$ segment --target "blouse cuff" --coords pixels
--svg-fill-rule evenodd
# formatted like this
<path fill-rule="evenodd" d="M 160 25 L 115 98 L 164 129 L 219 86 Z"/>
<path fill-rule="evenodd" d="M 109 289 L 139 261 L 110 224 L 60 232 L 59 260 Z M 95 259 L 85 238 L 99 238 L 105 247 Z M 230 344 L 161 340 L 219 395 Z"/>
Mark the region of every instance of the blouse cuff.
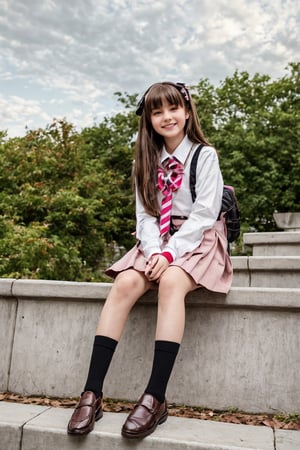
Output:
<path fill-rule="evenodd" d="M 165 257 L 168 261 L 170 263 L 172 263 L 174 259 L 171 253 L 167 251 L 165 251 L 160 254 Z"/>

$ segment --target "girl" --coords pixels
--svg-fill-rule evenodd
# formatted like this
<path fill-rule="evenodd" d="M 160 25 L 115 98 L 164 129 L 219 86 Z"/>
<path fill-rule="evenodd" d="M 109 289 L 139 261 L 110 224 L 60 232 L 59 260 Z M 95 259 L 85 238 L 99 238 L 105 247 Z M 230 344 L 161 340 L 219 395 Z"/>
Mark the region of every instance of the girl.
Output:
<path fill-rule="evenodd" d="M 218 219 L 222 200 L 223 182 L 215 149 L 208 144 L 200 128 L 195 106 L 186 87 L 182 83 L 163 82 L 152 85 L 146 92 L 140 102 L 137 113 L 141 117 L 137 136 L 134 175 L 136 190 L 136 229 L 137 245 L 105 272 L 115 280 L 101 313 L 94 343 L 88 376 L 84 390 L 68 425 L 68 434 L 82 435 L 92 431 L 95 420 L 102 418 L 102 386 L 116 346 L 121 337 L 129 312 L 137 300 L 149 289 L 158 287 L 158 308 L 154 355 L 151 375 L 142 396 L 122 427 L 122 436 L 129 438 L 142 438 L 153 432 L 157 426 L 165 421 L 168 415 L 165 395 L 168 383 L 182 339 L 185 325 L 185 298 L 188 293 L 201 287 L 218 292 L 227 293 L 230 288 L 232 279 L 232 267 L 228 253 L 224 218 Z M 189 173 L 192 156 L 199 144 L 204 144 L 197 165 L 196 199 L 193 204 L 189 187 Z"/>

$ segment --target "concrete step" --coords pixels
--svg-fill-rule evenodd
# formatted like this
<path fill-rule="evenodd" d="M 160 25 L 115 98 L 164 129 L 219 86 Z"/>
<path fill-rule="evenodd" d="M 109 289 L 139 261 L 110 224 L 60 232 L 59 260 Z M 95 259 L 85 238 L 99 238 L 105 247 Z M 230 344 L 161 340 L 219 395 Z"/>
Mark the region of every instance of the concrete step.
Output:
<path fill-rule="evenodd" d="M 147 450 L 186 450 L 190 449 L 213 450 L 300 450 L 300 435 L 298 431 L 273 430 L 267 427 L 224 423 L 194 419 L 174 417 L 169 417 L 165 423 L 157 427 L 154 433 L 143 440 L 129 441 L 121 437 L 120 432 L 122 425 L 126 419 L 127 415 L 123 413 L 105 413 L 102 419 L 96 423 L 94 430 L 88 436 L 82 437 L 68 436 L 66 432 L 67 424 L 72 413 L 70 409 L 48 407 L 4 402 L 0 402 L 0 450 L 72 450 L 76 449 L 93 450 L 131 449 L 136 448 Z"/>
<path fill-rule="evenodd" d="M 300 288 L 300 256 L 238 256 L 230 258 L 232 259 L 234 273 L 233 282 L 233 286 L 239 287 L 264 287 L 283 288 L 287 287 L 292 288 Z"/>
<path fill-rule="evenodd" d="M 288 232 L 282 231 L 284 232 L 271 232 L 243 233 L 243 239 L 244 245 L 251 248 L 253 256 L 300 256 L 300 231 L 292 231 Z"/>

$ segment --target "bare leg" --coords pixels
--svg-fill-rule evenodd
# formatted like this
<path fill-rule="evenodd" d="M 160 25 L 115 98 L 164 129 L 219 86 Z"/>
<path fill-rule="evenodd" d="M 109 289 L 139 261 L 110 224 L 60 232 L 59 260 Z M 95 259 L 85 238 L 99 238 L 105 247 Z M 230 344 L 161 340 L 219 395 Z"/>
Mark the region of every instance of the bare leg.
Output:
<path fill-rule="evenodd" d="M 197 286 L 191 277 L 179 267 L 174 266 L 170 266 L 163 274 L 159 283 L 158 306 L 158 312 L 156 334 L 156 340 L 163 340 L 181 343 L 184 331 L 185 321 L 185 297 L 187 293 L 194 290 Z"/>
<path fill-rule="evenodd" d="M 101 312 L 96 333 L 98 335 L 107 336 L 118 341 L 120 340 L 127 318 L 131 309 L 136 302 L 150 287 L 150 283 L 147 279 L 144 274 L 133 269 L 130 269 L 118 274 Z"/>

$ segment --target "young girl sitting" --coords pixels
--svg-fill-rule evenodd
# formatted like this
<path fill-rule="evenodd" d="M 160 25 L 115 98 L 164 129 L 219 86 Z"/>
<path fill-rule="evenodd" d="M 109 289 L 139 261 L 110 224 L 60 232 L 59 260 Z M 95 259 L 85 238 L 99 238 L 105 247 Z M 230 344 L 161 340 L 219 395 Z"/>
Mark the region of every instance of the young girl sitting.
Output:
<path fill-rule="evenodd" d="M 152 371 L 141 397 L 122 427 L 122 435 L 127 438 L 141 438 L 150 434 L 167 419 L 166 389 L 183 336 L 185 323 L 185 298 L 188 293 L 199 288 L 224 293 L 229 291 L 232 280 L 232 265 L 228 254 L 225 223 L 223 218 L 218 220 L 222 199 L 223 183 L 216 150 L 208 144 L 201 130 L 195 106 L 187 88 L 181 83 L 163 82 L 152 85 L 145 93 L 137 110 L 140 120 L 136 146 L 134 177 L 136 192 L 136 246 L 105 272 L 115 280 L 101 313 L 96 333 L 86 385 L 68 426 L 68 434 L 81 435 L 89 433 L 94 428 L 94 422 L 102 417 L 102 391 L 104 380 L 117 344 L 121 337 L 129 312 L 138 299 L 152 287 L 158 290 L 158 310 Z M 197 146 L 201 143 L 205 145 L 202 149 L 197 166 L 196 199 L 193 203 L 189 186 L 190 163 Z"/>

